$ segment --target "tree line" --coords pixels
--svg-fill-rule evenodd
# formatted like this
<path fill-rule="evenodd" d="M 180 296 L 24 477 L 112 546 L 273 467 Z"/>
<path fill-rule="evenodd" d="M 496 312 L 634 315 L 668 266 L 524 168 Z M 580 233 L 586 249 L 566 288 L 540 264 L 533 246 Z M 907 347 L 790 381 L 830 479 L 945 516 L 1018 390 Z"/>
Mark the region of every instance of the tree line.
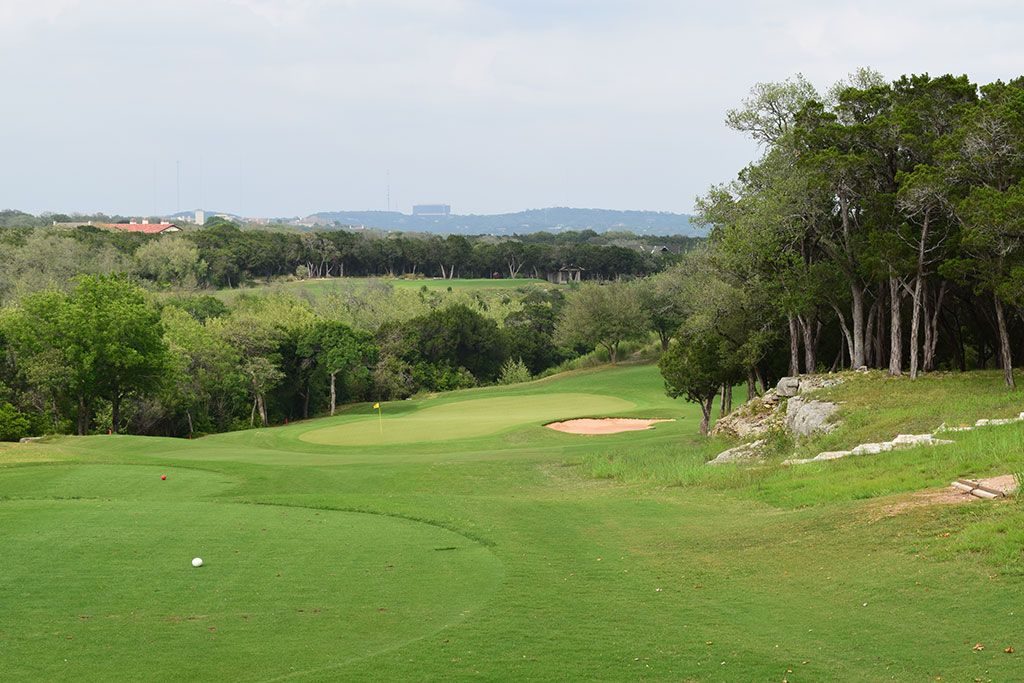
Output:
<path fill-rule="evenodd" d="M 128 274 L 78 276 L 67 290 L 52 288 L 26 295 L 15 304 L 0 309 L 0 441 L 48 433 L 128 433 L 188 437 L 199 434 L 277 424 L 335 412 L 344 403 L 401 399 L 423 391 L 440 391 L 530 380 L 601 347 L 612 362 L 620 360 L 623 342 L 651 343 L 661 349 L 658 335 L 679 325 L 665 323 L 670 290 L 645 280 L 584 283 L 574 287 L 533 286 L 510 290 L 463 291 L 397 288 L 381 281 L 353 284 L 314 297 L 286 292 L 240 294 L 229 303 L 202 293 L 167 295 L 145 290 Z"/>
<path fill-rule="evenodd" d="M 244 230 L 229 221 L 215 217 L 205 228 L 184 231 L 178 235 L 147 235 L 106 230 L 88 226 L 76 228 L 0 228 L 0 246 L 7 256 L 0 264 L 0 301 L 70 281 L 77 274 L 107 274 L 127 271 L 154 288 L 227 288 L 279 278 L 320 278 L 354 276 L 389 276 L 459 278 L 543 278 L 565 266 L 581 267 L 583 280 L 637 277 L 662 270 L 699 239 L 677 236 L 655 238 L 624 233 L 597 233 L 590 231 L 524 235 L 508 238 L 423 235 L 340 230 L 302 233 L 284 230 Z"/>
<path fill-rule="evenodd" d="M 691 279 L 687 319 L 661 365 L 669 392 L 701 403 L 707 418 L 716 395 L 729 400 L 722 388 L 747 379 L 751 391 L 764 390 L 767 377 L 844 368 L 875 368 L 912 378 L 937 369 L 1000 368 L 1007 386 L 1014 387 L 1013 365 L 1024 349 L 1024 78 L 978 86 L 966 76 L 909 75 L 890 82 L 864 68 L 821 94 L 800 75 L 782 82 L 758 84 L 743 105 L 727 114 L 726 124 L 758 141 L 764 153 L 729 183 L 713 187 L 699 199 L 699 220 L 710 229 L 708 245 L 689 255 L 680 282 Z"/>

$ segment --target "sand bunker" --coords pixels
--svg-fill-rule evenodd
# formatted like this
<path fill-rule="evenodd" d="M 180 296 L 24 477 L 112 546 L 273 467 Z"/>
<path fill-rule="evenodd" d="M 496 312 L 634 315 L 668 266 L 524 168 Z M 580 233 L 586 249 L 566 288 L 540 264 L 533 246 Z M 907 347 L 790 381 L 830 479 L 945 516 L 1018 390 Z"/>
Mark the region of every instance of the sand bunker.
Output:
<path fill-rule="evenodd" d="M 671 419 L 645 419 L 623 418 L 583 418 L 550 423 L 544 426 L 557 431 L 574 434 L 589 435 L 602 435 L 650 429 L 655 423 L 675 421 Z"/>

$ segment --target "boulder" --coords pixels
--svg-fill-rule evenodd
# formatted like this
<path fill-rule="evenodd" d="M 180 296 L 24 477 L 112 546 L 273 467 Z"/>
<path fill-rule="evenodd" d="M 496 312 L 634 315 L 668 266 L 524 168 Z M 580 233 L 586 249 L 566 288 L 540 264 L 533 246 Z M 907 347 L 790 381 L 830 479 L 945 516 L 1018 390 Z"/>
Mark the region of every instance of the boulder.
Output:
<path fill-rule="evenodd" d="M 712 435 L 723 435 L 740 439 L 755 438 L 775 429 L 782 429 L 782 417 L 778 409 L 777 398 L 773 401 L 769 401 L 769 397 L 774 397 L 774 391 L 769 391 L 765 397 L 756 398 L 741 406 L 729 414 L 717 420 L 711 432 Z"/>
<path fill-rule="evenodd" d="M 725 451 L 719 454 L 713 459 L 707 462 L 708 465 L 716 465 L 750 461 L 758 458 L 762 456 L 761 448 L 764 446 L 764 440 L 758 440 L 753 442 L 741 445 Z"/>
<path fill-rule="evenodd" d="M 779 397 L 794 397 L 800 392 L 800 377 L 783 377 L 778 383 L 776 387 L 776 392 Z"/>
<path fill-rule="evenodd" d="M 837 426 L 829 422 L 838 409 L 838 405 L 830 402 L 814 400 L 798 397 L 793 397 L 788 400 L 786 411 L 786 427 L 794 436 L 805 437 L 818 432 L 829 432 Z"/>

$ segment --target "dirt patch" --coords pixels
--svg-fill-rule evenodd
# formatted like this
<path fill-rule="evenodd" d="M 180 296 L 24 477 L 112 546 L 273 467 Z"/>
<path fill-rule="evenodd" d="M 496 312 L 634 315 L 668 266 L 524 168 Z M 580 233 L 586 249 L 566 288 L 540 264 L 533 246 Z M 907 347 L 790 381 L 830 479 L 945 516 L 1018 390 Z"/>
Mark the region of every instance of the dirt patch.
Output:
<path fill-rule="evenodd" d="M 566 433 L 585 435 L 602 435 L 650 429 L 655 423 L 675 421 L 670 419 L 601 418 L 583 418 L 550 423 L 545 426 L 551 429 Z"/>
<path fill-rule="evenodd" d="M 897 501 L 880 507 L 875 518 L 893 517 L 910 511 L 917 508 L 939 505 L 956 505 L 970 503 L 979 499 L 951 488 L 921 491 L 903 497 Z"/>
<path fill-rule="evenodd" d="M 916 508 L 938 505 L 958 505 L 984 500 L 951 486 L 941 489 L 934 489 L 916 492 L 878 508 L 878 518 L 890 517 L 905 513 Z M 984 487 L 1003 492 L 1006 496 L 1013 494 L 1016 488 L 1016 481 L 1014 475 L 1003 475 L 997 477 L 975 480 Z"/>

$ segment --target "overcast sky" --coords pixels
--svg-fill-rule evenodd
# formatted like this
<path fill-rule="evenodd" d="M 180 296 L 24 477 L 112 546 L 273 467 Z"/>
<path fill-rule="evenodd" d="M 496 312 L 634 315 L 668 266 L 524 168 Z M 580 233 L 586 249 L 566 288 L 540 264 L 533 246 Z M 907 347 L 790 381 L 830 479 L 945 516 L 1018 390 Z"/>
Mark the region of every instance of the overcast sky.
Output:
<path fill-rule="evenodd" d="M 385 209 L 390 172 L 390 207 L 408 212 L 413 203 L 449 202 L 456 213 L 492 213 L 550 206 L 688 211 L 708 185 L 728 179 L 758 153 L 753 145 L 722 125 L 724 112 L 741 101 L 753 83 L 803 73 L 822 90 L 859 66 L 871 66 L 892 79 L 904 73 L 966 73 L 977 82 L 1014 78 L 1024 72 L 1024 10 L 1017 1 L 745 1 L 720 4 L 656 0 L 0 0 L 0 209 L 162 214 L 201 206 L 253 216 L 289 216 L 334 209 Z"/>

